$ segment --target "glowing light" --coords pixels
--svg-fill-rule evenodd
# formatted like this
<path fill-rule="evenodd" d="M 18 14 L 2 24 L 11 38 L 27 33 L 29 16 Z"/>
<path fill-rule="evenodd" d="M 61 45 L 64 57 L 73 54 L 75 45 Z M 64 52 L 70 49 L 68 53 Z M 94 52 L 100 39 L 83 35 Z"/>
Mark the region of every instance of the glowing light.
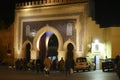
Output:
<path fill-rule="evenodd" d="M 20 58 L 20 51 L 19 49 L 17 53 L 19 54 L 17 54 L 17 58 Z"/>
<path fill-rule="evenodd" d="M 96 38 L 95 43 L 99 43 L 99 40 L 97 39 Z"/>
<path fill-rule="evenodd" d="M 39 41 L 38 39 L 36 46 L 37 46 L 37 50 L 39 50 Z"/>
<path fill-rule="evenodd" d="M 98 52 L 96 53 L 101 52 L 102 45 L 101 44 L 98 39 L 95 39 L 93 43 L 92 44 L 92 52 Z"/>
<path fill-rule="evenodd" d="M 30 34 L 31 37 L 34 37 L 36 34 L 36 30 L 33 29 Z"/>
<path fill-rule="evenodd" d="M 36 59 L 37 54 L 36 53 L 34 50 L 31 50 L 32 55 L 31 53 L 31 59 Z"/>

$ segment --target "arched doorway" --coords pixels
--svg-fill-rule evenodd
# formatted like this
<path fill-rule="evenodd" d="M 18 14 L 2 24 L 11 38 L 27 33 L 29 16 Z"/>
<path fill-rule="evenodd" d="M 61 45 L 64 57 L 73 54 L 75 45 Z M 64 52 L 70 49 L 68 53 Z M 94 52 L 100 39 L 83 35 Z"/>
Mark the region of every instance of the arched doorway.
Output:
<path fill-rule="evenodd" d="M 26 53 L 25 57 L 27 61 L 30 61 L 31 56 L 30 55 L 30 51 L 31 47 L 30 43 L 27 43 L 26 46 L 26 51 L 25 49 Z"/>
<path fill-rule="evenodd" d="M 57 59 L 58 54 L 57 50 L 58 52 L 58 40 L 56 36 L 53 32 L 49 31 L 48 31 L 44 33 L 40 39 L 39 44 L 39 51 L 40 49 L 39 54 L 39 58 L 43 60 L 44 60 L 45 56 L 49 56 L 49 58 L 53 59 L 51 60 Z"/>
<path fill-rule="evenodd" d="M 74 58 L 73 54 L 73 50 L 74 48 L 72 43 L 69 43 L 67 46 L 67 51 L 66 58 L 73 59 Z"/>
<path fill-rule="evenodd" d="M 58 47 L 58 40 L 55 34 L 52 34 L 50 38 L 49 37 L 48 46 L 48 56 L 53 60 L 57 59 L 58 57 L 57 58 L 58 54 L 58 51 L 57 53 Z"/>
<path fill-rule="evenodd" d="M 39 44 L 39 51 L 40 49 L 39 54 L 39 59 L 43 60 L 41 61 L 43 62 L 46 55 L 46 33 L 44 33 L 40 39 Z"/>
<path fill-rule="evenodd" d="M 34 38 L 33 43 L 33 48 L 36 52 L 37 58 L 39 58 L 41 48 L 40 47 L 40 43 L 42 43 L 41 40 L 43 35 L 44 35 L 48 32 L 52 32 L 53 35 L 54 33 L 57 38 L 59 44 L 58 47 L 57 51 L 58 51 L 58 58 L 59 60 L 61 58 L 61 54 L 60 56 L 59 53 L 60 55 L 62 51 L 63 53 L 63 41 L 62 36 L 58 30 L 51 26 L 47 25 L 45 26 L 38 31 L 37 32 Z M 46 49 L 48 49 L 48 44 L 50 37 L 50 35 L 48 38 L 48 36 L 44 39 L 47 39 L 45 45 L 47 42 L 47 44 L 46 47 L 47 45 Z M 65 55 L 64 54 L 64 56 L 65 56 Z"/>

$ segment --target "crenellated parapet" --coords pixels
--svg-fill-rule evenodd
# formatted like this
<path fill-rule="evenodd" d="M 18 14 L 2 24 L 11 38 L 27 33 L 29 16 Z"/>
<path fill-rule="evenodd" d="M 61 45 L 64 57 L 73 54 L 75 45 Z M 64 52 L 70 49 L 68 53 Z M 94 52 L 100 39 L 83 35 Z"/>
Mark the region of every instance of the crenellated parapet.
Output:
<path fill-rule="evenodd" d="M 16 4 L 16 9 L 26 8 L 30 7 L 34 7 L 45 6 L 57 5 L 64 4 L 77 3 L 81 3 L 89 1 L 87 0 L 38 0 L 36 1 L 32 1 L 19 3 Z"/>

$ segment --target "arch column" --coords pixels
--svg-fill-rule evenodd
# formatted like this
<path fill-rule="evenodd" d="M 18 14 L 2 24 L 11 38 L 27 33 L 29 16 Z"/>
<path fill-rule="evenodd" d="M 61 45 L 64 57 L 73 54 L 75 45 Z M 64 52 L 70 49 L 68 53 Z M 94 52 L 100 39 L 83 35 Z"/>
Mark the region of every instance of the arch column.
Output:
<path fill-rule="evenodd" d="M 31 50 L 31 55 L 30 53 L 32 61 L 33 59 L 37 59 L 39 55 L 38 56 L 38 51 L 34 50 Z"/>
<path fill-rule="evenodd" d="M 79 17 L 77 19 L 75 29 L 76 27 L 76 53 L 78 53 L 78 54 L 82 52 L 82 38 L 81 25 Z"/>

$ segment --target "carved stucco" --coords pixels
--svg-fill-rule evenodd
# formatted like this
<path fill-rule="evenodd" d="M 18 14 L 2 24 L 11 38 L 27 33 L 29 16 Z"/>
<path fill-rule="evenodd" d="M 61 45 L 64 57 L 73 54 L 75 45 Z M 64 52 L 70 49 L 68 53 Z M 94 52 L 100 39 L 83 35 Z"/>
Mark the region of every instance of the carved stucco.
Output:
<path fill-rule="evenodd" d="M 80 49 L 80 45 L 81 47 L 85 47 L 83 45 L 85 41 L 84 40 L 84 32 L 86 13 L 86 4 L 82 3 L 83 4 L 79 3 L 77 4 L 63 5 L 61 6 L 63 7 L 59 6 L 41 7 L 26 9 L 16 10 L 15 27 L 15 40 L 14 44 L 15 50 L 15 57 L 19 56 L 22 51 L 23 47 L 23 45 L 26 41 L 28 38 L 29 40 L 33 47 L 32 46 L 32 51 L 35 52 L 35 53 L 37 57 L 38 51 L 39 50 L 36 46 L 37 41 L 39 41 L 39 40 L 43 33 L 44 33 L 49 30 L 51 30 L 57 36 L 59 44 L 58 52 L 61 53 L 57 56 L 63 56 L 60 54 L 66 55 L 65 54 L 65 50 L 64 48 L 63 50 L 63 45 L 65 49 L 65 44 L 67 46 L 66 42 L 69 42 L 73 44 L 75 48 L 75 54 L 78 56 L 82 55 L 80 54 L 80 50 L 83 50 L 83 48 Z M 32 30 L 33 27 L 36 30 L 37 34 L 36 33 L 35 37 L 29 38 L 25 36 L 25 29 L 26 25 L 30 25 Z M 73 24 L 72 36 L 66 36 L 66 26 L 69 22 Z M 80 33 L 81 34 L 83 35 L 81 36 Z M 82 54 L 83 52 L 83 51 L 81 52 Z M 48 26 L 46 26 L 47 24 Z M 47 27 L 49 26 L 49 28 Z M 82 40 L 82 44 L 81 42 Z M 71 7 L 72 6 L 74 7 Z"/>

